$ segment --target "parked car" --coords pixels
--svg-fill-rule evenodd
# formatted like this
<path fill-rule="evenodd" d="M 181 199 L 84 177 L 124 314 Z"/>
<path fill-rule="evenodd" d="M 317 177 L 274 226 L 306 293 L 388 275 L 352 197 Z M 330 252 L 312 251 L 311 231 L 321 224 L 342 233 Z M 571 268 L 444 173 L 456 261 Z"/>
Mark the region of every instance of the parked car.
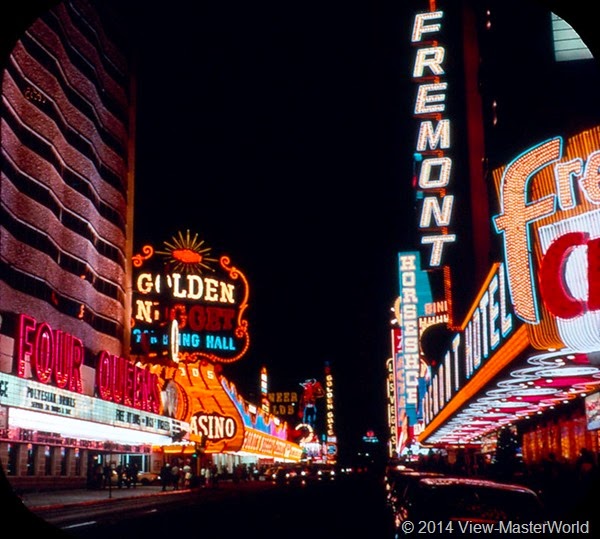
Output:
<path fill-rule="evenodd" d="M 446 477 L 444 474 L 430 471 L 420 471 L 408 468 L 399 468 L 401 469 L 388 470 L 385 475 L 386 501 L 393 511 L 405 494 L 409 484 L 418 482 L 421 478 L 438 477 Z"/>
<path fill-rule="evenodd" d="M 441 477 L 424 477 L 416 481 L 407 483 L 406 488 L 394 507 L 394 523 L 397 530 L 401 532 L 403 521 L 420 522 L 442 522 L 454 527 L 451 533 L 460 533 L 459 527 L 476 523 L 480 524 L 506 522 L 520 523 L 541 521 L 544 517 L 544 510 L 542 502 L 536 492 L 521 485 L 503 483 L 489 480 L 445 476 Z M 430 534 L 434 531 L 438 532 L 441 530 L 425 530 Z"/>
<path fill-rule="evenodd" d="M 139 483 L 143 485 L 147 485 L 158 484 L 160 480 L 160 477 L 158 473 L 151 472 L 147 471 L 138 472 L 137 478 Z"/>

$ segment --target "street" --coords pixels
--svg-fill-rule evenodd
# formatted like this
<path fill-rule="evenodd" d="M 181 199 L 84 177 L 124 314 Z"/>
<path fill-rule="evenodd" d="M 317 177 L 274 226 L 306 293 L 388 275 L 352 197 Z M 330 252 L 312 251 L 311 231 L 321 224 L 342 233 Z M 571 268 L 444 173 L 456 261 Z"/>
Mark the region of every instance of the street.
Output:
<path fill-rule="evenodd" d="M 335 538 L 351 537 L 388 538 L 390 521 L 385 509 L 383 485 L 378 478 L 356 477 L 302 485 L 277 485 L 258 481 L 221 485 L 215 489 L 205 489 L 167 496 L 155 496 L 115 501 L 107 503 L 42 510 L 35 513 L 55 528 L 58 537 L 91 539 L 111 537 L 115 539 L 167 537 L 172 534 L 195 537 L 210 533 L 225 539 L 236 537 L 258 537 L 273 536 L 291 538 Z"/>

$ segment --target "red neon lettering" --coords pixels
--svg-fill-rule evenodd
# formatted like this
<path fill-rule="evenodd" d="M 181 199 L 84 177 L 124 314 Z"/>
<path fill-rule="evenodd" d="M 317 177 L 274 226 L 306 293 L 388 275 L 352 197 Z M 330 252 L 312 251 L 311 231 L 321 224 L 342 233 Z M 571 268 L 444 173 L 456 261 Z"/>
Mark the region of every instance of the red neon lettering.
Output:
<path fill-rule="evenodd" d="M 136 366 L 124 358 L 102 351 L 99 357 L 96 372 L 96 384 L 100 398 L 109 401 L 154 413 L 160 413 L 160 394 L 158 376 L 145 369 Z"/>
<path fill-rule="evenodd" d="M 588 297 L 588 308 L 591 310 L 600 310 L 600 304 L 600 238 L 596 238 L 588 242 L 588 253 L 587 257 L 588 267 L 588 284 L 589 288 Z"/>
<path fill-rule="evenodd" d="M 38 380 L 47 385 L 51 379 L 53 363 L 53 357 L 54 341 L 51 328 L 47 323 L 43 323 L 37 326 L 35 337 L 35 341 L 31 361 L 32 369 L 35 373 Z"/>
<path fill-rule="evenodd" d="M 33 348 L 30 334 L 35 331 L 36 321 L 34 318 L 26 315 L 20 315 L 19 317 L 17 330 L 16 345 L 17 375 L 23 378 L 25 377 L 26 359 L 30 358 L 33 353 Z"/>
<path fill-rule="evenodd" d="M 53 331 L 48 323 L 37 324 L 35 318 L 25 315 L 20 315 L 17 326 L 16 346 L 17 376 L 26 378 L 26 363 L 30 362 L 31 370 L 38 381 L 44 384 L 50 384 L 53 379 L 56 386 L 80 393 L 83 392 L 80 369 L 83 364 L 83 346 L 81 340 L 63 331 Z"/>
<path fill-rule="evenodd" d="M 539 273 L 540 293 L 547 308 L 553 315 L 565 319 L 570 319 L 580 315 L 584 312 L 584 306 L 581 301 L 574 298 L 570 295 L 564 280 L 564 265 L 570 253 L 575 247 L 585 245 L 589 235 L 580 231 L 563 235 L 554 241 L 549 247 L 542 261 Z"/>
<path fill-rule="evenodd" d="M 206 307 L 195 305 L 189 308 L 189 316 L 188 320 L 190 329 L 194 331 L 199 331 L 206 330 L 210 331 L 229 330 L 233 329 L 232 321 L 235 315 L 235 309 L 212 307 Z"/>

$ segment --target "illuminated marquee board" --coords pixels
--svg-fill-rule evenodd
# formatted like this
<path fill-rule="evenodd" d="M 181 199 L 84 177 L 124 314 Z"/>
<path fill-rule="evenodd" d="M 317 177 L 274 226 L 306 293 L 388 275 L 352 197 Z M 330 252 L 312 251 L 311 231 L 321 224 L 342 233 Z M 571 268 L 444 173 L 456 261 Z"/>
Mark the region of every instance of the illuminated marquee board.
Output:
<path fill-rule="evenodd" d="M 249 345 L 248 327 L 244 315 L 248 299 L 248 284 L 242 271 L 230 265 L 229 257 L 221 256 L 218 260 L 210 257 L 210 248 L 205 247 L 203 241 L 199 241 L 197 234 L 192 237 L 188 231 L 185 236 L 181 233 L 169 242 L 165 241 L 163 250 L 155 252 L 152 246 L 144 246 L 142 255 L 134 255 L 132 348 L 135 352 L 148 358 L 167 358 L 176 362 L 181 361 L 193 362 L 203 358 L 213 362 L 230 363 L 239 360 L 245 353 Z M 162 256 L 161 264 L 154 255 Z"/>
<path fill-rule="evenodd" d="M 448 85 L 445 68 L 446 48 L 438 43 L 445 15 L 443 11 L 418 12 L 414 18 L 411 40 L 415 50 L 412 78 L 416 85 L 416 97 L 414 105 L 414 114 L 419 123 L 414 159 L 417 199 L 420 203 L 420 216 L 418 226 L 421 232 L 421 244 L 428 247 L 430 254 L 428 264 L 431 268 L 440 267 L 443 263 L 446 245 L 454 243 L 457 235 L 449 232 L 449 227 L 453 224 L 454 196 L 448 191 L 453 175 L 453 160 L 449 154 L 451 147 L 451 121 L 446 115 L 446 106 Z"/>
<path fill-rule="evenodd" d="M 42 412 L 51 416 L 66 418 L 130 429 L 136 431 L 171 436 L 183 430 L 187 430 L 187 425 L 183 422 L 147 411 L 137 410 L 132 408 L 45 384 L 34 380 L 30 380 L 0 372 L 0 393 L 3 405 L 31 412 Z M 51 419 L 46 420 L 50 426 Z"/>
<path fill-rule="evenodd" d="M 527 323 L 531 344 L 538 349 L 564 348 L 587 353 L 600 351 L 600 334 L 598 330 L 600 311 L 600 230 L 598 226 L 600 219 L 600 126 L 573 136 L 566 144 L 561 137 L 554 137 L 529 148 L 502 169 L 493 172 L 498 192 L 500 211 L 494 218 L 495 229 L 503 238 L 510 295 L 517 317 Z"/>
<path fill-rule="evenodd" d="M 424 305 L 431 302 L 431 291 L 427 274 L 421 270 L 420 252 L 405 252 L 398 255 L 399 273 L 399 298 L 397 302 L 397 317 L 398 327 L 393 328 L 392 333 L 395 371 L 396 419 L 400 422 L 406 417 L 410 429 L 418 422 L 419 398 L 419 378 L 421 373 L 420 358 L 420 346 L 419 317 L 423 315 Z M 398 444 L 403 442 L 400 431 L 397 431 Z M 398 424 L 398 430 L 402 425 Z"/>

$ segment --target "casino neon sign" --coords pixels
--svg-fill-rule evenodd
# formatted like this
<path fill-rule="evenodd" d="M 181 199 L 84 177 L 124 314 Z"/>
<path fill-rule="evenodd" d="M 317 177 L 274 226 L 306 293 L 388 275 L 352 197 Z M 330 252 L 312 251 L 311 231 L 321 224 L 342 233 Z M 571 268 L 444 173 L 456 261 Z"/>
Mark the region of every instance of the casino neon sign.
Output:
<path fill-rule="evenodd" d="M 596 149 L 600 140 L 600 127 L 578 135 L 565 147 L 562 137 L 555 137 L 540 143 L 524 152 L 507 165 L 498 184 L 500 204 L 500 213 L 493 218 L 496 230 L 503 238 L 510 293 L 516 316 L 533 327 L 541 327 L 535 333 L 536 347 L 557 347 L 566 346 L 581 351 L 597 349 L 600 344 L 597 328 L 600 305 L 600 237 L 597 224 L 600 220 L 600 151 Z M 573 154 L 583 147 L 592 149 L 584 158 Z M 554 336 L 548 329 L 548 323 L 555 326 Z"/>
<path fill-rule="evenodd" d="M 248 325 L 244 317 L 248 299 L 248 284 L 244 275 L 239 269 L 232 266 L 228 257 L 212 258 L 208 247 L 188 231 L 164 242 L 162 250 L 155 251 L 151 245 L 144 246 L 141 254 L 133 257 L 134 270 L 140 268 L 133 278 L 132 345 L 135 351 L 145 353 L 148 358 L 168 359 L 174 361 L 194 362 L 201 359 L 224 363 L 237 361 L 246 351 L 249 345 Z M 162 256 L 162 262 L 155 259 L 154 254 Z"/>

